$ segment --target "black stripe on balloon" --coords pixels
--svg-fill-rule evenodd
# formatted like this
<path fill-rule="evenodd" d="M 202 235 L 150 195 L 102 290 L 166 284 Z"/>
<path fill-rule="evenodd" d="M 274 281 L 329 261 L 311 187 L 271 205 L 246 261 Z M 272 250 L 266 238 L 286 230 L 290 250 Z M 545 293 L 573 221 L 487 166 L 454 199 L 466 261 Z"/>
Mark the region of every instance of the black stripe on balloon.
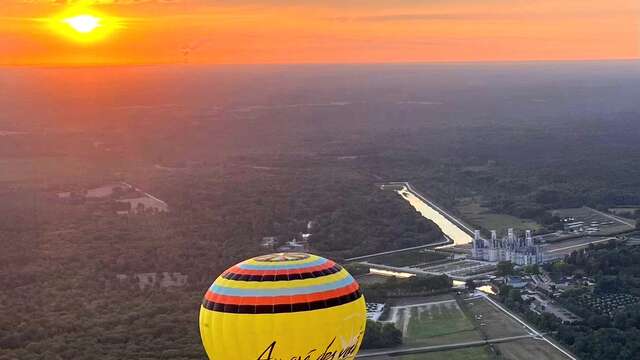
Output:
<path fill-rule="evenodd" d="M 264 305 L 244 305 L 217 303 L 204 299 L 202 306 L 208 310 L 219 312 L 243 314 L 263 314 L 286 313 L 309 311 L 328 308 L 338 306 L 352 302 L 363 296 L 359 289 L 346 295 L 325 300 L 303 303 L 284 304 Z"/>
<path fill-rule="evenodd" d="M 329 275 L 334 274 L 342 270 L 341 266 L 336 264 L 332 267 L 322 270 L 310 272 L 300 273 L 269 275 L 257 275 L 239 274 L 228 271 L 222 274 L 222 278 L 230 280 L 239 281 L 259 282 L 266 281 L 282 281 L 299 280 L 312 278 L 316 278 Z"/>

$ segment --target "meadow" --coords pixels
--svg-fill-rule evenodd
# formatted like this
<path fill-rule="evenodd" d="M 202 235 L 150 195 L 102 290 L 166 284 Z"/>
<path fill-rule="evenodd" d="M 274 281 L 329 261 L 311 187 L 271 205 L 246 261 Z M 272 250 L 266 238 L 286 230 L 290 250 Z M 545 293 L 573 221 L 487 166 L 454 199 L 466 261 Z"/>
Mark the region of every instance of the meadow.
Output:
<path fill-rule="evenodd" d="M 404 344 L 408 346 L 433 345 L 447 344 L 477 340 L 482 340 L 470 318 L 465 314 L 454 299 L 446 300 L 421 304 L 401 306 L 391 308 L 391 321 L 393 321 L 398 329 L 402 330 L 404 338 Z"/>
<path fill-rule="evenodd" d="M 496 230 L 499 232 L 503 232 L 510 227 L 519 232 L 527 230 L 539 230 L 542 226 L 533 220 L 528 219 L 524 219 L 510 215 L 497 213 L 488 208 L 483 206 L 481 200 L 477 197 L 471 197 L 458 199 L 458 204 L 455 208 L 462 216 L 466 221 L 481 228 L 486 231 Z"/>
<path fill-rule="evenodd" d="M 464 307 L 468 312 L 469 316 L 473 318 L 479 325 L 479 329 L 483 336 L 489 339 L 512 337 L 530 334 L 530 332 L 519 323 L 499 309 L 482 298 L 469 300 L 464 302 Z M 529 360 L 567 360 L 567 357 L 547 343 L 541 340 L 531 337 L 492 345 L 496 352 L 506 359 Z"/>
<path fill-rule="evenodd" d="M 393 358 L 397 360 L 490 360 L 497 359 L 487 345 L 482 347 L 474 347 L 445 351 L 420 354 L 407 355 Z"/>
<path fill-rule="evenodd" d="M 370 263 L 390 266 L 403 267 L 421 264 L 429 264 L 446 260 L 453 256 L 450 254 L 424 249 L 417 250 L 413 250 L 378 256 L 367 259 L 366 261 Z"/>

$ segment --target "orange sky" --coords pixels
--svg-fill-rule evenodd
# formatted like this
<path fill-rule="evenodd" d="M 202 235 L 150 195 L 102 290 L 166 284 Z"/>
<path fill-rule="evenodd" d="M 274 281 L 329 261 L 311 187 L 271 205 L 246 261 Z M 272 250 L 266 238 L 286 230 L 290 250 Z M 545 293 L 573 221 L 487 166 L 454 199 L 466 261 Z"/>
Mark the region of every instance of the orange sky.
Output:
<path fill-rule="evenodd" d="M 640 57 L 640 1 L 632 0 L 306 0 L 0 0 L 0 64 L 11 65 L 39 64 L 56 65 L 158 63 L 180 63 L 186 60 L 191 63 L 337 63 L 374 62 L 614 59 Z M 120 27 L 105 39 L 91 43 L 79 44 L 59 35 L 50 29 L 43 20 L 56 15 L 72 4 L 79 3 L 119 19 Z"/>

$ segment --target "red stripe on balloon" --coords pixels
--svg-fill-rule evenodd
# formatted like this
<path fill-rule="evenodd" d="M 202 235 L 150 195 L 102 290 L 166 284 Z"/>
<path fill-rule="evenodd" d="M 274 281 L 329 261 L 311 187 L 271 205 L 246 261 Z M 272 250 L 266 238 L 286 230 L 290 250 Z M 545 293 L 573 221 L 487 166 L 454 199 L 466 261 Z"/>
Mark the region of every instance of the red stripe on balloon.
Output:
<path fill-rule="evenodd" d="M 209 301 L 219 303 L 239 305 L 266 305 L 289 304 L 326 300 L 350 294 L 359 289 L 357 282 L 353 282 L 348 286 L 333 290 L 322 292 L 289 296 L 255 297 L 243 297 L 224 295 L 214 293 L 208 290 L 204 297 Z"/>
<path fill-rule="evenodd" d="M 227 270 L 224 274 L 230 273 L 244 275 L 284 275 L 305 273 L 325 270 L 331 268 L 335 266 L 335 262 L 329 260 L 324 264 L 311 267 L 292 269 L 263 270 L 242 269 L 236 265 Z"/>

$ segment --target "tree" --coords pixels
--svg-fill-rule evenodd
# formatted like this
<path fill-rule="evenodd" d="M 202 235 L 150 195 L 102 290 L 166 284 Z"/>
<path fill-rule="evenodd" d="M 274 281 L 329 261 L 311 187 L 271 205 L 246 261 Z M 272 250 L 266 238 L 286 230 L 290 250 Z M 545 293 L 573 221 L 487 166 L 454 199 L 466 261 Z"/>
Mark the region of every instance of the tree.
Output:
<path fill-rule="evenodd" d="M 512 289 L 509 290 L 508 299 L 510 301 L 515 302 L 513 303 L 521 302 L 522 300 L 521 290 L 512 288 Z"/>
<path fill-rule="evenodd" d="M 384 324 L 370 320 L 367 320 L 365 333 L 362 344 L 363 349 L 394 347 L 402 344 L 402 332 L 396 328 L 392 323 L 384 323 Z"/>
<path fill-rule="evenodd" d="M 349 263 L 351 264 L 347 264 L 343 267 L 352 275 L 355 276 L 368 274 L 370 271 L 370 267 L 362 264 L 356 263 Z"/>
<path fill-rule="evenodd" d="M 382 328 L 382 334 L 385 339 L 387 339 L 387 343 L 391 346 L 398 346 L 402 344 L 402 332 L 398 329 L 391 323 L 385 323 Z"/>
<path fill-rule="evenodd" d="M 566 274 L 568 271 L 568 264 L 564 261 L 557 261 L 552 264 L 551 271 L 554 273 L 561 275 Z"/>
<path fill-rule="evenodd" d="M 502 261 L 497 264 L 497 274 L 500 276 L 506 276 L 511 275 L 514 273 L 514 269 L 513 264 L 509 261 Z"/>
<path fill-rule="evenodd" d="M 468 279 L 465 284 L 466 288 L 470 291 L 474 291 L 476 287 L 476 285 L 473 279 Z"/>
<path fill-rule="evenodd" d="M 524 267 L 524 272 L 527 274 L 531 275 L 535 275 L 540 274 L 539 266 L 536 264 L 532 264 L 534 265 L 529 265 Z"/>

